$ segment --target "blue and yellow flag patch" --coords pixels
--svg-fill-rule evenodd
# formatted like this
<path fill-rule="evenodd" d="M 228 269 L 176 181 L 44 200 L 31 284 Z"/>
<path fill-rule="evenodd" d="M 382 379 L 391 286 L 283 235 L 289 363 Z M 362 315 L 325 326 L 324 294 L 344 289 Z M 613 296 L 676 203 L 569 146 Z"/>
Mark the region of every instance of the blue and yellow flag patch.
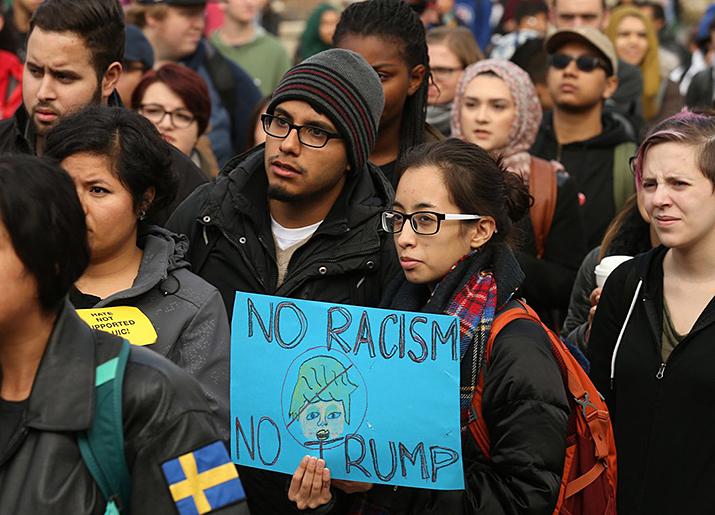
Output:
<path fill-rule="evenodd" d="M 204 514 L 239 501 L 245 499 L 245 493 L 236 470 L 223 443 L 218 441 L 163 463 L 162 467 L 170 492 L 178 510 L 181 515 L 195 515 Z"/>

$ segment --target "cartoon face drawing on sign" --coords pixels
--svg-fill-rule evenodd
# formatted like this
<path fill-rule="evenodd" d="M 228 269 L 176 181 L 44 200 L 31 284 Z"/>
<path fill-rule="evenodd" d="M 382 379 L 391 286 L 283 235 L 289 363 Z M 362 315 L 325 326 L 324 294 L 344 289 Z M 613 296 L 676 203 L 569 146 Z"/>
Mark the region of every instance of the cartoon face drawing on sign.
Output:
<path fill-rule="evenodd" d="M 346 425 L 350 425 L 351 395 L 359 386 L 349 377 L 352 364 L 346 367 L 338 360 L 329 356 L 319 355 L 304 361 L 300 366 L 296 383 L 292 394 L 289 411 L 290 420 L 298 420 L 304 437 L 310 441 L 326 442 L 342 436 Z"/>

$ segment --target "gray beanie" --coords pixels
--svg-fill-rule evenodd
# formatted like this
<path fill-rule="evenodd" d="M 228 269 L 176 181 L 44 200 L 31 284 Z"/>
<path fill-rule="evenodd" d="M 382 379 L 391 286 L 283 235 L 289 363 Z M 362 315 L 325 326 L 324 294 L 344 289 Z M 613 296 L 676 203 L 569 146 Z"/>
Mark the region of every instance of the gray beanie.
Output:
<path fill-rule="evenodd" d="M 343 49 L 331 49 L 316 54 L 295 66 L 285 74 L 276 88 L 267 109 L 268 114 L 273 114 L 275 107 L 288 100 L 300 100 L 309 104 L 317 111 L 326 115 L 336 127 L 346 143 L 349 161 L 353 170 L 361 170 L 373 149 L 384 104 L 384 97 L 381 83 L 377 74 L 367 62 L 358 54 L 352 51 Z"/>

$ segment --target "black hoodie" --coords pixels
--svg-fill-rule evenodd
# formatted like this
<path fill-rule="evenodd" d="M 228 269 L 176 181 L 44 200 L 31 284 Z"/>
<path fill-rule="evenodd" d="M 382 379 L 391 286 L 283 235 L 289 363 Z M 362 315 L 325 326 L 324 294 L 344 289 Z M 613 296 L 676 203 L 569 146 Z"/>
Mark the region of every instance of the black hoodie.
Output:
<path fill-rule="evenodd" d="M 614 151 L 619 144 L 632 141 L 622 124 L 609 113 L 605 111 L 602 115 L 602 132 L 589 140 L 569 143 L 562 146 L 557 140 L 553 126 L 553 113 L 545 114 L 535 141 L 530 153 L 541 158 L 560 161 L 575 180 L 579 189 L 587 248 L 592 248 L 600 244 L 602 238 L 610 222 L 614 217 L 617 211 L 614 198 Z"/>

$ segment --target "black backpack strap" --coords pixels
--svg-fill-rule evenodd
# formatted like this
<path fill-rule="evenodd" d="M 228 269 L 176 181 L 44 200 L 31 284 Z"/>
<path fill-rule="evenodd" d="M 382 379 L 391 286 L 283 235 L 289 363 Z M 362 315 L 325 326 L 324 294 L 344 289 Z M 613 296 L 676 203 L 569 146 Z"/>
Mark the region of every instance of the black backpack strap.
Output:
<path fill-rule="evenodd" d="M 216 49 L 209 44 L 207 50 L 208 58 L 206 62 L 208 71 L 212 82 L 220 97 L 222 105 L 228 112 L 231 123 L 231 139 L 235 149 L 240 149 L 243 143 L 236 141 L 236 123 L 235 118 L 238 107 L 236 96 L 234 90 L 235 84 L 232 70 L 229 61 Z M 242 144 L 237 146 L 237 143 Z"/>
<path fill-rule="evenodd" d="M 84 461 L 107 503 L 105 515 L 116 515 L 129 510 L 131 495 L 131 478 L 124 452 L 124 434 L 122 412 L 122 391 L 124 374 L 130 351 L 130 344 L 124 339 L 117 355 L 97 366 L 95 377 L 95 409 L 92 425 L 88 431 L 78 435 L 79 448 Z"/>

